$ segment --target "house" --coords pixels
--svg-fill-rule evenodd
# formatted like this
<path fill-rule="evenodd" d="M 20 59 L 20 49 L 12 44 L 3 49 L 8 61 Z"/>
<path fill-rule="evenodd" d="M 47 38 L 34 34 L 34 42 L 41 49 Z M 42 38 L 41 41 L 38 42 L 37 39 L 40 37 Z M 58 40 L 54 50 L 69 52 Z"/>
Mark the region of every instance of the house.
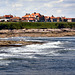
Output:
<path fill-rule="evenodd" d="M 75 22 L 75 18 L 72 18 L 72 22 Z"/>
<path fill-rule="evenodd" d="M 61 17 L 62 22 L 67 22 L 67 18 L 65 17 Z"/>
<path fill-rule="evenodd" d="M 9 19 L 0 19 L 0 22 L 9 22 Z"/>
<path fill-rule="evenodd" d="M 0 22 L 4 22 L 3 17 L 4 16 L 0 16 Z"/>
<path fill-rule="evenodd" d="M 17 16 L 10 18 L 10 21 L 14 22 L 18 22 L 22 20 L 21 19 L 20 17 L 15 17 Z"/>
<path fill-rule="evenodd" d="M 22 17 L 22 21 L 27 22 L 34 22 L 35 21 L 35 17 L 30 15 L 29 13 L 26 13 L 26 15 Z"/>
<path fill-rule="evenodd" d="M 35 22 L 39 22 L 41 20 L 40 17 L 41 19 L 41 15 L 42 14 L 38 13 L 35 12 L 30 15 L 33 17 L 35 17 Z"/>
<path fill-rule="evenodd" d="M 39 13 L 33 12 L 35 13 L 33 13 L 30 15 L 35 17 L 35 21 L 38 22 L 44 22 L 45 20 L 44 15 L 42 15 Z"/>
<path fill-rule="evenodd" d="M 67 18 L 67 22 L 75 22 L 75 18 Z"/>
<path fill-rule="evenodd" d="M 9 19 L 13 17 L 13 15 L 4 15 L 3 18 L 5 19 Z"/>
<path fill-rule="evenodd" d="M 57 18 L 52 15 L 50 18 L 51 22 L 57 22 Z"/>
<path fill-rule="evenodd" d="M 57 18 L 57 22 L 62 22 L 62 21 L 61 17 L 55 17 Z"/>
<path fill-rule="evenodd" d="M 44 15 L 41 15 L 40 20 L 39 18 L 40 22 L 44 22 L 45 20 L 45 19 Z"/>
<path fill-rule="evenodd" d="M 3 15 L 5 16 L 0 16 L 0 22 L 9 22 L 10 20 L 10 18 L 14 17 L 11 15 Z"/>
<path fill-rule="evenodd" d="M 51 22 L 50 17 L 48 16 L 44 16 L 45 20 L 45 22 Z"/>
<path fill-rule="evenodd" d="M 44 15 L 42 15 L 39 13 L 38 13 L 35 12 L 31 14 L 27 13 L 26 14 L 26 15 L 22 17 L 22 21 L 27 22 L 44 22 Z"/>
<path fill-rule="evenodd" d="M 67 18 L 67 22 L 72 22 L 72 18 Z"/>
<path fill-rule="evenodd" d="M 5 17 L 1 16 L 0 15 L 0 19 L 3 19 Z"/>

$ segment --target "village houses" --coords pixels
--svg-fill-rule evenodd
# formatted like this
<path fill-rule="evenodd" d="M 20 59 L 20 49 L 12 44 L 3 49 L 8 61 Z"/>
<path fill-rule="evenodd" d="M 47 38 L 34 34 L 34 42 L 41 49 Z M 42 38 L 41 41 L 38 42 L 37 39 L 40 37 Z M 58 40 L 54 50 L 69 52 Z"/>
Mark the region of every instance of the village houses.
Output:
<path fill-rule="evenodd" d="M 42 15 L 39 13 L 33 12 L 35 13 L 29 14 L 31 13 L 26 13 L 26 15 L 22 17 L 22 21 L 27 22 L 44 22 L 44 15 Z"/>
<path fill-rule="evenodd" d="M 0 22 L 20 22 L 18 21 L 25 22 L 75 22 L 75 18 L 71 18 L 61 17 L 56 17 L 52 15 L 50 18 L 50 16 L 46 16 L 42 15 L 39 13 L 33 12 L 35 13 L 29 14 L 31 13 L 26 13 L 26 15 L 25 15 L 21 18 L 16 16 L 10 15 L 8 15 L 0 16 Z"/>

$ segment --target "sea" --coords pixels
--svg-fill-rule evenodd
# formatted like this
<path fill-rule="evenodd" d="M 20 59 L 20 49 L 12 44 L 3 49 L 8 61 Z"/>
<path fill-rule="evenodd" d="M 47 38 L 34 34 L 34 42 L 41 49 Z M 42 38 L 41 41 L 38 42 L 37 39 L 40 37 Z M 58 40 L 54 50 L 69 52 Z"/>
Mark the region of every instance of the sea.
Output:
<path fill-rule="evenodd" d="M 21 41 L 21 40 L 24 41 L 42 42 L 45 42 L 42 44 L 34 44 L 18 47 L 0 47 L 0 75 L 75 75 L 75 37 L 73 36 L 71 37 L 18 37 L 4 38 L 0 38 L 0 40 L 6 40 Z"/>

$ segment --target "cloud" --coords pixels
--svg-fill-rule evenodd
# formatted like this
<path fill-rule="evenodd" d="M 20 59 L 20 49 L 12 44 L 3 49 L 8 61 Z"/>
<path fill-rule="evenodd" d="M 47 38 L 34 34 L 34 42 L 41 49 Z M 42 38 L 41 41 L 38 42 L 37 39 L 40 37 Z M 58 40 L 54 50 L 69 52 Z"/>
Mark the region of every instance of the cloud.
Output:
<path fill-rule="evenodd" d="M 64 1 L 65 0 L 60 0 L 55 3 L 60 3 Z"/>
<path fill-rule="evenodd" d="M 53 5 L 49 3 L 45 3 L 44 6 L 49 7 L 53 7 Z"/>
<path fill-rule="evenodd" d="M 11 7 L 22 7 L 24 5 L 20 3 L 16 3 L 11 5 L 13 6 Z"/>
<path fill-rule="evenodd" d="M 74 8 L 75 10 L 75 0 L 3 0 L 1 1 L 0 2 L 0 16 L 6 14 L 13 14 L 17 16 L 24 16 L 27 12 L 30 13 L 36 12 L 40 13 L 44 15 L 48 15 L 48 16 L 52 15 L 52 14 L 56 16 L 60 16 L 64 15 L 67 16 L 65 15 L 75 17 L 75 13 L 74 15 L 75 11 Z"/>
<path fill-rule="evenodd" d="M 71 6 L 75 7 L 75 3 L 73 4 L 64 4 L 64 7 L 71 7 Z"/>
<path fill-rule="evenodd" d="M 61 9 L 60 9 L 59 9 L 56 11 L 58 14 L 63 12 L 62 11 Z"/>
<path fill-rule="evenodd" d="M 62 1 L 64 0 L 54 0 L 56 1 L 47 2 L 49 3 L 44 3 L 44 6 L 48 7 L 52 7 L 57 4 L 60 3 L 64 2 Z"/>

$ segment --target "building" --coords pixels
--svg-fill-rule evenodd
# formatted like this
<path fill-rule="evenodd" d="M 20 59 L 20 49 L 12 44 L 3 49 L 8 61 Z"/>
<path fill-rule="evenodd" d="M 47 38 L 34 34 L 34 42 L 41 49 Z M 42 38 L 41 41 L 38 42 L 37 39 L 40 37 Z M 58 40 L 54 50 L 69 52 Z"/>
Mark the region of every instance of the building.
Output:
<path fill-rule="evenodd" d="M 5 16 L 0 16 L 0 22 L 9 22 L 10 20 L 10 18 L 14 17 L 11 15 L 3 15 Z"/>
<path fill-rule="evenodd" d="M 57 22 L 57 18 L 52 15 L 50 18 L 51 22 Z"/>
<path fill-rule="evenodd" d="M 67 22 L 72 22 L 72 18 L 67 18 Z"/>
<path fill-rule="evenodd" d="M 61 17 L 57 17 L 57 22 L 62 22 L 62 21 Z"/>
<path fill-rule="evenodd" d="M 0 15 L 0 19 L 3 19 L 5 17 L 1 16 Z"/>
<path fill-rule="evenodd" d="M 26 14 L 26 15 L 22 17 L 22 21 L 27 22 L 44 22 L 44 15 L 42 15 L 39 13 L 38 13 L 35 12 L 31 14 L 27 13 Z"/>
<path fill-rule="evenodd" d="M 14 22 L 18 22 L 22 20 L 21 19 L 20 17 L 14 17 L 10 18 L 10 21 Z"/>
<path fill-rule="evenodd" d="M 3 18 L 5 19 L 9 19 L 13 17 L 13 15 L 4 15 Z"/>
<path fill-rule="evenodd" d="M 61 17 L 62 22 L 67 22 L 67 18 L 65 17 Z"/>
<path fill-rule="evenodd" d="M 26 13 L 26 15 L 21 18 L 19 17 L 15 17 L 17 16 L 13 17 L 13 15 L 8 15 L 0 16 L 0 22 L 10 22 L 8 21 L 15 22 L 20 22 L 18 21 L 27 22 L 75 22 L 75 18 L 71 18 L 61 17 L 54 17 L 53 14 L 50 18 L 50 16 L 46 16 L 42 15 L 39 13 L 33 12 L 35 13 L 29 14 L 31 13 Z"/>
<path fill-rule="evenodd" d="M 72 18 L 72 22 L 75 22 L 75 18 Z"/>
<path fill-rule="evenodd" d="M 22 17 L 22 21 L 27 22 L 35 22 L 35 17 L 30 15 L 29 13 L 26 13 L 26 15 Z"/>
<path fill-rule="evenodd" d="M 51 22 L 50 17 L 48 16 L 44 16 L 45 20 L 45 22 Z"/>
<path fill-rule="evenodd" d="M 9 22 L 11 20 L 7 19 L 0 19 L 0 22 Z"/>

